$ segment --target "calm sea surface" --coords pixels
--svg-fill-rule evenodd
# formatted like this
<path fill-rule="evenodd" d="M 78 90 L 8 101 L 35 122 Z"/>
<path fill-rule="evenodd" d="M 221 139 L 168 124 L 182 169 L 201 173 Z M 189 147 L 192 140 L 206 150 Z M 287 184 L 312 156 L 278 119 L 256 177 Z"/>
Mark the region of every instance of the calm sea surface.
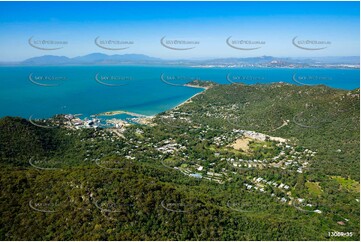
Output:
<path fill-rule="evenodd" d="M 201 68 L 158 66 L 66 66 L 56 67 L 0 67 L 0 117 L 7 116 L 18 116 L 27 118 L 31 115 L 35 118 L 46 118 L 61 113 L 83 114 L 85 117 L 106 111 L 123 110 L 148 115 L 153 115 L 172 108 L 202 90 L 200 89 L 180 86 L 194 79 L 208 80 L 223 84 L 230 84 L 234 82 L 242 82 L 247 84 L 281 82 L 286 82 L 298 85 L 306 85 L 323 84 L 335 88 L 351 90 L 360 87 L 360 71 L 348 69 L 307 69 L 231 68 Z"/>

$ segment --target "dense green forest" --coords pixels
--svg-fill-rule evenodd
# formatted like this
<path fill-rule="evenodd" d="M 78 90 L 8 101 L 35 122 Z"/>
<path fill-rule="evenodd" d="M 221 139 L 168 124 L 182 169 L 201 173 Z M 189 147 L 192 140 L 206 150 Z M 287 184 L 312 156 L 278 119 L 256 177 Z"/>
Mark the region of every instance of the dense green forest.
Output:
<path fill-rule="evenodd" d="M 70 129 L 61 125 L 45 128 L 21 118 L 7 117 L 0 119 L 0 240 L 359 240 L 360 215 L 359 190 L 360 169 L 359 150 L 360 99 L 359 89 L 351 91 L 334 89 L 324 86 L 299 86 L 277 83 L 266 85 L 213 85 L 184 105 L 156 116 L 151 125 L 132 124 L 126 127 L 121 137 L 111 128 Z M 287 139 L 287 144 L 281 144 L 271 140 L 249 142 L 250 152 L 229 147 L 240 135 L 238 130 L 255 131 L 269 136 Z M 276 156 L 286 161 L 298 159 L 303 162 L 302 172 L 297 172 L 295 167 L 270 163 L 271 158 Z M 264 161 L 267 166 L 234 166 L 232 160 Z M 203 178 L 191 176 L 186 171 L 195 171 Z M 278 184 L 287 184 L 289 189 L 280 189 Z M 251 183 L 256 190 L 247 188 Z M 61 120 L 61 115 L 53 119 Z M 277 187 L 267 182 L 277 183 Z"/>

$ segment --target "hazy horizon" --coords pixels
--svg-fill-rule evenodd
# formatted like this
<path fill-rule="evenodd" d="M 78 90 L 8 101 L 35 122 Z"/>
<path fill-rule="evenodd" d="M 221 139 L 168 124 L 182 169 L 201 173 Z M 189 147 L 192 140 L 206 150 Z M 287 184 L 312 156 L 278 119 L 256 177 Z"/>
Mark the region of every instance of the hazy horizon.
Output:
<path fill-rule="evenodd" d="M 70 59 L 74 59 L 79 57 L 83 57 L 97 54 L 101 55 L 112 56 L 116 55 L 119 56 L 141 56 L 148 57 L 161 60 L 162 61 L 179 61 L 183 60 L 190 61 L 207 61 L 219 59 L 240 59 L 255 58 L 270 57 L 280 59 L 302 60 L 303 59 L 320 59 L 343 58 L 360 58 L 360 55 L 348 56 L 308 56 L 304 57 L 300 56 L 270 56 L 268 55 L 250 56 L 233 57 L 227 56 L 212 57 L 206 58 L 208 57 L 199 58 L 195 57 L 185 58 L 162 58 L 158 56 L 153 56 L 147 55 L 140 53 L 129 53 L 125 54 L 119 53 L 110 53 L 96 52 L 92 52 L 94 53 L 89 53 L 82 55 L 72 57 L 64 55 L 48 54 L 34 56 L 24 59 L 16 61 L 0 61 L 0 63 L 20 63 L 30 59 L 36 58 L 40 58 L 49 56 L 54 57 L 65 57 Z"/>

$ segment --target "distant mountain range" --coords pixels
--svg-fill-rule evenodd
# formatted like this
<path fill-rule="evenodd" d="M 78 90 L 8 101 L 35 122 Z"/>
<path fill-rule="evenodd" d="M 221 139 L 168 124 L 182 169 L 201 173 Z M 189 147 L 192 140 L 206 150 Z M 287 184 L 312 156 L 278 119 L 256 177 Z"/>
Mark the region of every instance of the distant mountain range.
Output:
<path fill-rule="evenodd" d="M 158 65 L 156 64 L 173 65 L 198 66 L 202 67 L 223 66 L 273 66 L 277 67 L 288 66 L 302 67 L 313 66 L 333 66 L 337 65 L 353 67 L 359 67 L 361 57 L 357 56 L 332 57 L 292 58 L 284 58 L 268 56 L 237 58 L 222 58 L 203 60 L 194 60 L 188 59 L 170 60 L 152 57 L 140 54 L 109 55 L 101 53 L 93 53 L 87 55 L 70 58 L 63 56 L 46 55 L 37 57 L 30 58 L 20 62 L 0 62 L 0 65 L 25 65 L 29 66 L 34 65 L 110 65 L 140 64 L 143 65 Z"/>
<path fill-rule="evenodd" d="M 81 56 L 70 58 L 63 56 L 56 56 L 48 55 L 27 59 L 19 64 L 26 65 L 65 65 L 82 64 L 86 65 L 86 64 L 90 65 L 97 64 L 116 64 L 139 63 L 143 63 L 141 64 L 150 63 L 154 63 L 162 61 L 161 59 L 138 54 L 111 55 L 99 53 L 94 53 L 83 56 Z"/>

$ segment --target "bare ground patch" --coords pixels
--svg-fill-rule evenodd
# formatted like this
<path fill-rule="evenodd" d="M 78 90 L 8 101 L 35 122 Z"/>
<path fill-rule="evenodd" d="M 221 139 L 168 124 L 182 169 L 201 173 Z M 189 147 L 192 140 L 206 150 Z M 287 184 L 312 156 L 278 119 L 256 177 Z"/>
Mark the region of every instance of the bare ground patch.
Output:
<path fill-rule="evenodd" d="M 239 150 L 243 150 L 244 152 L 248 152 L 250 151 L 249 142 L 253 140 L 253 139 L 247 137 L 243 137 L 238 139 L 233 143 L 234 144 L 228 145 L 234 149 Z"/>

